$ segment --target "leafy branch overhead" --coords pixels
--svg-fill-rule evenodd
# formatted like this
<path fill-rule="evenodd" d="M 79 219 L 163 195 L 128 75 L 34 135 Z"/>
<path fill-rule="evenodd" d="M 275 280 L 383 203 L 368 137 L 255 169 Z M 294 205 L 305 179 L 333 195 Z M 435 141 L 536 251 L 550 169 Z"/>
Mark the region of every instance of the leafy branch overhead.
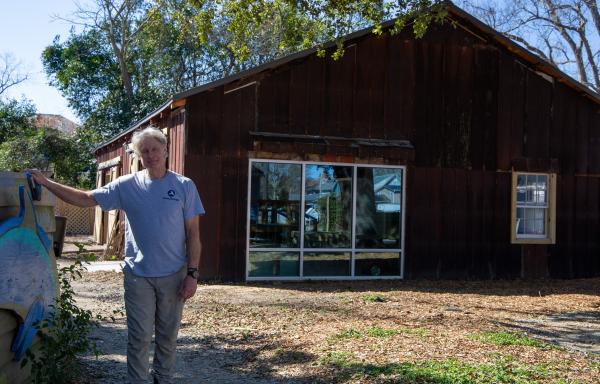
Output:
<path fill-rule="evenodd" d="M 219 78 L 271 61 L 275 58 L 335 40 L 339 46 L 331 55 L 338 59 L 343 53 L 343 36 L 360 29 L 374 25 L 373 33 L 382 33 L 381 22 L 397 18 L 393 33 L 409 25 L 417 36 L 422 36 L 429 24 L 443 15 L 443 2 L 436 0 L 407 0 L 392 2 L 369 0 L 354 1 L 230 0 L 202 1 L 196 0 L 94 0 L 85 8 L 81 8 L 67 20 L 80 28 L 64 39 L 57 37 L 43 53 L 45 70 L 52 84 L 60 90 L 88 127 L 99 130 L 101 138 L 107 138 L 122 130 L 154 109 L 171 95 Z"/>

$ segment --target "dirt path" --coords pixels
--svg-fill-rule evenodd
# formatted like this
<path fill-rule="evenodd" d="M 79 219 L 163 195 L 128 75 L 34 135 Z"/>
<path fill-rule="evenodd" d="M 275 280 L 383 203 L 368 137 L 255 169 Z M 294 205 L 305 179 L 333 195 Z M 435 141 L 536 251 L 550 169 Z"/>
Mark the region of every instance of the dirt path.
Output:
<path fill-rule="evenodd" d="M 292 380 L 270 377 L 268 372 L 253 373 L 245 371 L 237 371 L 236 367 L 243 365 L 250 352 L 236 348 L 235 339 L 224 339 L 212 336 L 203 336 L 188 322 L 184 321 L 180 332 L 177 351 L 178 355 L 176 382 L 183 384 L 202 383 L 221 384 L 238 383 L 257 384 L 296 383 Z M 99 353 L 98 357 L 90 353 L 82 359 L 85 365 L 86 379 L 98 384 L 122 383 L 126 381 L 126 352 L 127 338 L 125 317 L 115 316 L 115 322 L 105 321 L 92 331 L 91 339 L 96 342 Z M 73 283 L 79 306 L 107 317 L 113 315 L 113 309 L 124 309 L 121 278 L 121 273 L 103 272 L 86 273 L 84 279 Z M 188 304 L 187 315 L 191 312 Z"/>
<path fill-rule="evenodd" d="M 416 361 L 423 359 L 461 359 L 483 364 L 499 354 L 509 355 L 526 364 L 552 364 L 556 366 L 552 383 L 558 378 L 594 383 L 600 372 L 600 279 L 574 281 L 508 282 L 348 282 L 227 285 L 200 285 L 197 295 L 186 304 L 178 348 L 177 383 L 245 383 L 250 384 L 336 382 L 336 373 L 323 362 L 323 357 L 342 350 L 365 362 Z M 126 330 L 123 317 L 118 317 L 115 323 L 103 322 L 93 335 L 101 353 L 97 360 L 91 355 L 84 358 L 88 380 L 101 384 L 124 382 L 126 371 Z M 113 272 L 85 273 L 83 280 L 74 283 L 78 304 L 104 316 L 112 315 L 112 309 L 123 308 L 121 274 Z M 486 345 L 472 340 L 469 335 L 490 330 L 515 330 L 562 347 L 532 350 L 528 347 L 502 347 Z M 362 332 L 370 327 L 400 330 L 398 335 L 387 339 L 339 338 L 346 331 Z M 380 295 L 385 302 L 365 302 L 368 295 Z M 343 382 L 380 382 L 349 379 Z"/>

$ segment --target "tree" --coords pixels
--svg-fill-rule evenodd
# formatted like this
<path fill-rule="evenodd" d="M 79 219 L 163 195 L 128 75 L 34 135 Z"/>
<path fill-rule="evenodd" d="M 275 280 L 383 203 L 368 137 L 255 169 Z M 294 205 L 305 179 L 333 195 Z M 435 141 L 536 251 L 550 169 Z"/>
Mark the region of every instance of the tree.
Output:
<path fill-rule="evenodd" d="M 74 22 L 84 27 L 80 33 L 73 32 L 62 42 L 58 36 L 43 54 L 44 68 L 52 84 L 58 87 L 87 127 L 94 127 L 99 133 L 99 138 L 106 139 L 126 128 L 156 108 L 170 95 L 231 74 L 262 64 L 280 56 L 336 39 L 339 49 L 333 54 L 337 59 L 343 52 L 343 35 L 371 24 L 397 17 L 396 30 L 403 29 L 409 22 L 417 35 L 421 35 L 433 19 L 441 19 L 443 12 L 441 0 L 406 0 L 395 2 L 384 2 L 380 0 L 343 1 L 337 0 L 217 0 L 212 2 L 195 0 L 94 0 L 88 9 L 79 8 Z M 373 32 L 381 34 L 381 28 L 375 27 Z"/>
<path fill-rule="evenodd" d="M 334 54 L 334 58 L 342 54 L 343 36 L 373 24 L 375 33 L 382 33 L 380 25 L 385 20 L 397 19 L 393 34 L 410 24 L 416 35 L 421 36 L 433 20 L 441 20 L 444 14 L 443 0 L 405 0 L 394 2 L 375 0 L 346 1 L 334 0 L 306 0 L 302 1 L 286 0 L 219 0 L 211 2 L 205 2 L 194 0 L 157 0 L 156 13 L 171 14 L 175 20 L 182 19 L 185 12 L 190 27 L 181 30 L 194 36 L 198 41 L 207 42 L 222 38 L 222 47 L 229 51 L 234 63 L 232 67 L 234 71 L 248 64 L 252 67 L 274 59 L 274 58 L 334 40 L 338 42 L 339 50 Z"/>
<path fill-rule="evenodd" d="M 0 55 L 0 97 L 10 88 L 23 82 L 28 79 L 28 75 L 19 71 L 20 63 L 16 61 L 13 55 L 9 53 L 4 53 Z"/>
<path fill-rule="evenodd" d="M 125 129 L 133 122 L 142 117 L 155 108 L 166 97 L 159 87 L 136 86 L 133 96 L 128 96 L 121 83 L 119 66 L 104 35 L 99 30 L 92 29 L 78 34 L 73 33 L 62 43 L 58 37 L 45 49 L 42 55 L 44 67 L 52 85 L 57 87 L 84 123 L 84 126 L 94 127 L 98 134 L 97 139 L 103 140 Z M 142 79 L 148 77 L 140 75 L 145 66 L 141 65 L 135 77 Z"/>
<path fill-rule="evenodd" d="M 600 91 L 599 57 L 600 53 L 600 9 L 596 0 L 525 0 L 499 1 L 463 0 L 462 6 L 511 39 L 525 47 L 573 76 L 596 92 Z"/>
<path fill-rule="evenodd" d="M 54 172 L 54 178 L 70 185 L 88 188 L 93 185 L 92 174 L 95 166 L 89 146 L 89 141 L 85 140 L 82 133 L 78 133 L 74 136 L 69 137 L 54 129 L 46 127 L 32 131 L 26 135 L 14 136 L 0 144 L 0 169 L 18 172 L 28 168 L 35 168 Z"/>
<path fill-rule="evenodd" d="M 35 106 L 28 100 L 24 99 L 20 100 L 11 99 L 7 100 L 0 100 L 0 144 L 12 138 L 30 134 L 34 129 L 31 123 L 31 119 L 35 116 L 36 110 Z"/>

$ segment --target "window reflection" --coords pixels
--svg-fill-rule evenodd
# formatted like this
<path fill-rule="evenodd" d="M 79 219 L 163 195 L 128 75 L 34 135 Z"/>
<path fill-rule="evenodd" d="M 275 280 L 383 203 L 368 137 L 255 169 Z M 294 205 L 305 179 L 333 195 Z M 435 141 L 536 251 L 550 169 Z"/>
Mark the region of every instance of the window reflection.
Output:
<path fill-rule="evenodd" d="M 517 175 L 516 198 L 517 203 L 516 210 L 516 231 L 517 235 L 526 236 L 544 236 L 546 232 L 546 214 L 548 199 L 547 191 L 548 189 L 548 175 L 526 174 Z"/>
<path fill-rule="evenodd" d="M 401 257 L 399 252 L 368 253 L 364 252 L 355 254 L 355 276 L 396 276 L 400 274 Z"/>
<path fill-rule="evenodd" d="M 356 233 L 356 248 L 401 248 L 401 233 L 402 175 L 402 169 L 359 167 L 357 173 Z"/>
<path fill-rule="evenodd" d="M 351 256 L 351 252 L 306 252 L 304 255 L 304 268 L 303 272 L 304 276 L 349 276 L 351 269 L 350 264 Z"/>
<path fill-rule="evenodd" d="M 305 177 L 305 198 L 304 221 L 305 225 L 304 232 L 304 247 L 309 248 L 351 248 L 352 194 L 352 178 L 353 168 L 349 166 L 319 165 L 307 165 Z"/>
<path fill-rule="evenodd" d="M 272 163 L 268 162 L 260 163 L 252 163 L 251 177 L 250 212 L 250 247 L 275 248 L 299 248 L 300 226 L 301 176 L 302 169 L 300 164 Z"/>
<path fill-rule="evenodd" d="M 314 277 L 355 276 L 371 277 L 384 276 L 399 276 L 401 272 L 402 248 L 402 209 L 404 174 L 403 169 L 362 165 L 306 164 L 264 161 L 252 161 L 250 170 L 249 233 L 248 277 Z M 540 230 L 531 228 L 544 220 L 537 212 L 520 209 L 523 225 L 527 224 L 527 231 Z M 545 201 L 545 186 L 538 185 L 541 180 L 535 178 L 533 185 L 538 192 L 537 197 Z M 533 183 L 525 176 L 520 187 L 525 198 Z M 356 184 L 353 178 L 356 173 Z"/>
<path fill-rule="evenodd" d="M 299 252 L 254 252 L 254 251 L 250 253 L 248 270 L 249 268 L 249 276 L 254 277 L 299 276 Z"/>

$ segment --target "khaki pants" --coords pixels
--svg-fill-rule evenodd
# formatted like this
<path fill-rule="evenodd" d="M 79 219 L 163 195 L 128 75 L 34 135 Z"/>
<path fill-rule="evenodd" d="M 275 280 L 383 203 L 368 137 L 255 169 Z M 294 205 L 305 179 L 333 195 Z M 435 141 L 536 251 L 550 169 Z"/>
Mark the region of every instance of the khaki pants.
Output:
<path fill-rule="evenodd" d="M 184 303 L 178 298 L 178 292 L 186 275 L 185 267 L 176 273 L 165 277 L 153 278 L 148 278 L 136 276 L 125 266 L 124 273 L 125 303 L 126 309 L 128 334 L 127 357 L 127 373 L 129 382 L 134 384 L 147 382 L 149 372 L 149 351 L 153 332 L 155 332 L 155 346 L 153 363 L 154 383 L 169 383 L 172 379 L 174 372 L 176 353 L 176 343 Z"/>

